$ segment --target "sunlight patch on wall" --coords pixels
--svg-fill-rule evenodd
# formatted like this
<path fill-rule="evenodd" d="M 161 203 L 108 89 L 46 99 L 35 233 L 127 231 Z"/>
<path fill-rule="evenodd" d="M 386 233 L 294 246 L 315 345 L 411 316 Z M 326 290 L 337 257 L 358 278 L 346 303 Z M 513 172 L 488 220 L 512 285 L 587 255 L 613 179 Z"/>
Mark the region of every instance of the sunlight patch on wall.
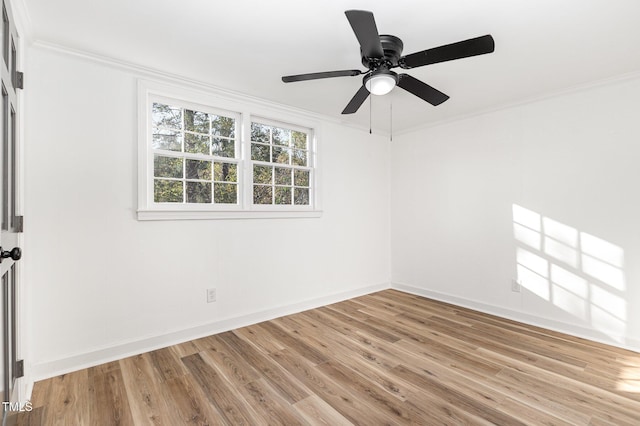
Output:
<path fill-rule="evenodd" d="M 526 268 L 540 276 L 546 278 L 549 276 L 549 262 L 542 257 L 531 252 L 531 251 L 519 248 L 517 250 L 517 259 L 518 265 L 524 266 Z"/>
<path fill-rule="evenodd" d="M 578 254 L 576 250 L 564 244 L 549 237 L 545 237 L 544 242 L 544 252 L 550 256 L 561 262 L 563 262 L 576 269 L 578 262 Z"/>
<path fill-rule="evenodd" d="M 522 265 L 518 265 L 517 268 L 518 279 L 520 280 L 522 286 L 524 287 L 541 298 L 548 301 L 550 300 L 549 281 L 548 279 L 538 274 Z"/>
<path fill-rule="evenodd" d="M 587 280 L 557 265 L 551 264 L 551 276 L 553 299 L 553 303 L 562 309 L 583 320 L 588 320 L 588 308 L 587 300 L 589 292 L 589 285 Z"/>
<path fill-rule="evenodd" d="M 566 225 L 546 217 L 543 218 L 544 234 L 569 247 L 576 248 L 578 244 L 578 231 L 574 228 Z"/>
<path fill-rule="evenodd" d="M 590 255 L 619 268 L 624 268 L 624 250 L 620 247 L 586 233 L 580 233 L 581 249 L 583 253 Z"/>
<path fill-rule="evenodd" d="M 541 215 L 532 211 L 522 207 L 514 204 L 513 207 L 513 219 L 514 223 L 517 223 L 525 226 L 535 231 L 540 232 L 541 230 Z"/>
<path fill-rule="evenodd" d="M 541 236 L 539 232 L 530 229 L 524 226 L 514 222 L 514 235 L 517 240 L 522 243 L 528 246 L 537 250 L 541 250 Z"/>
<path fill-rule="evenodd" d="M 595 284 L 591 284 L 591 296 L 592 304 L 610 313 L 612 317 L 617 318 L 624 321 L 627 317 L 626 301 L 621 297 Z"/>
<path fill-rule="evenodd" d="M 620 291 L 624 291 L 626 286 L 624 273 L 621 269 L 594 257 L 584 254 L 582 256 L 582 270 L 589 275 Z"/>
<path fill-rule="evenodd" d="M 548 261 L 540 256 L 535 254 L 528 250 L 521 248 L 517 248 L 517 270 L 518 278 L 523 286 L 536 295 L 548 301 L 550 296 L 549 289 L 548 270 L 549 272 Z"/>
<path fill-rule="evenodd" d="M 576 274 L 571 272 L 566 269 L 552 263 L 551 268 L 551 278 L 553 283 L 562 288 L 573 293 L 578 297 L 585 299 L 588 297 L 589 288 L 588 285 L 588 281 L 584 278 Z"/>
<path fill-rule="evenodd" d="M 615 244 L 520 206 L 513 204 L 513 223 L 514 237 L 518 245 L 516 251 L 517 277 L 523 288 L 576 317 L 591 324 L 594 328 L 606 334 L 615 341 L 623 342 L 626 331 L 627 313 L 627 304 L 625 299 L 626 283 L 624 269 L 624 250 Z"/>

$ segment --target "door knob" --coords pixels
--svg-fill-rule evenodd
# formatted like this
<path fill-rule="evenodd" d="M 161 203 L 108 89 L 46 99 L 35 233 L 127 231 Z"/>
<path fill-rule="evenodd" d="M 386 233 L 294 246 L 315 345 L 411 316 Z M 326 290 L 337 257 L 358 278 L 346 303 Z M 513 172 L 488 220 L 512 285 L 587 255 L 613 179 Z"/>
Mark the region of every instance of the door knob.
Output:
<path fill-rule="evenodd" d="M 21 258 L 22 253 L 20 248 L 19 247 L 15 247 L 10 251 L 3 251 L 1 246 L 0 248 L 0 262 L 5 258 L 10 258 L 16 261 L 20 260 Z"/>

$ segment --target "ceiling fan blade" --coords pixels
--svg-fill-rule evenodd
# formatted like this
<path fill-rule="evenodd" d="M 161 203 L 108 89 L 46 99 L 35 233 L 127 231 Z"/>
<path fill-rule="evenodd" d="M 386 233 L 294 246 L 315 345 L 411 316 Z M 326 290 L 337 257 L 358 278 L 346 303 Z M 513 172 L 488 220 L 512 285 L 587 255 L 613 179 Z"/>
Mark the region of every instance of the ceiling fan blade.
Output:
<path fill-rule="evenodd" d="M 380 58 L 384 57 L 384 53 L 379 34 L 376 25 L 373 13 L 369 11 L 359 10 L 347 10 L 345 13 L 361 47 L 361 51 L 364 57 L 371 58 Z"/>
<path fill-rule="evenodd" d="M 449 96 L 443 93 L 421 81 L 407 74 L 399 74 L 397 85 L 403 89 L 419 97 L 434 106 L 438 105 L 449 99 Z"/>
<path fill-rule="evenodd" d="M 355 113 L 368 97 L 369 96 L 369 92 L 364 85 L 359 89 L 343 111 L 342 114 L 351 114 Z"/>
<path fill-rule="evenodd" d="M 284 76 L 282 77 L 282 81 L 286 83 L 302 81 L 318 79 L 338 77 L 349 76 L 357 76 L 363 73 L 359 70 L 342 70 L 338 71 L 322 72 L 296 75 Z"/>
<path fill-rule="evenodd" d="M 495 47 L 494 40 L 491 35 L 486 35 L 479 37 L 470 39 L 418 52 L 408 55 L 401 59 L 401 67 L 407 69 L 463 58 L 490 53 L 494 51 Z"/>

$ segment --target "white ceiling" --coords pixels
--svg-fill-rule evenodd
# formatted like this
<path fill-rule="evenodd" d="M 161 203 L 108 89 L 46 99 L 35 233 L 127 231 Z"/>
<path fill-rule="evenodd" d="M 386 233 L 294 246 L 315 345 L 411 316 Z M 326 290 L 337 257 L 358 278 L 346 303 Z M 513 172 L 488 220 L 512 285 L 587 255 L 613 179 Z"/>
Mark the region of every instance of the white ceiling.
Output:
<path fill-rule="evenodd" d="M 389 127 L 389 104 L 393 103 L 393 129 L 398 131 L 551 94 L 572 87 L 640 71 L 640 0 L 350 0 L 305 1 L 301 0 L 23 0 L 27 7 L 34 39 L 113 58 L 193 79 L 254 96 L 334 117 L 359 126 L 369 126 L 369 101 L 353 116 L 341 116 L 341 112 L 361 84 L 361 77 L 346 77 L 285 84 L 279 79 L 283 75 L 360 68 L 359 45 L 344 14 L 347 9 L 371 10 L 375 16 L 379 33 L 397 35 L 404 41 L 404 54 L 487 34 L 494 36 L 496 47 L 495 53 L 412 69 L 409 73 L 449 95 L 451 99 L 436 108 L 398 88 L 389 95 L 373 98 L 373 127 L 386 132 Z"/>

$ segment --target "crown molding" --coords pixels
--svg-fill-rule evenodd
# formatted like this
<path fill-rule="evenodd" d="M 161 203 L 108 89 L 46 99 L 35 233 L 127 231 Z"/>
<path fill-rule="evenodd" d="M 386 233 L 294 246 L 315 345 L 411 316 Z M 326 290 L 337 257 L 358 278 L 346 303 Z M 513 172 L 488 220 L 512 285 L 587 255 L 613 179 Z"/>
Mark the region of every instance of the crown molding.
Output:
<path fill-rule="evenodd" d="M 119 70 L 129 72 L 140 78 L 158 80 L 209 93 L 232 101 L 247 102 L 264 107 L 298 115 L 305 117 L 355 129 L 370 134 L 370 128 L 346 122 L 338 118 L 283 104 L 278 103 L 244 93 L 228 89 L 203 81 L 149 67 L 107 56 L 100 55 L 90 52 L 73 48 L 42 40 L 34 40 L 30 46 L 34 48 L 54 52 L 64 55 L 99 64 Z M 384 137 L 388 137 L 387 133 L 373 128 L 373 134 Z"/>
<path fill-rule="evenodd" d="M 520 100 L 491 107 L 465 114 L 458 115 L 445 119 L 426 124 L 415 126 L 398 132 L 394 135 L 400 136 L 419 132 L 424 130 L 449 124 L 497 112 L 511 109 L 569 95 L 622 83 L 640 78 L 640 71 L 635 71 L 627 73 L 576 85 L 535 96 L 525 98 Z"/>

